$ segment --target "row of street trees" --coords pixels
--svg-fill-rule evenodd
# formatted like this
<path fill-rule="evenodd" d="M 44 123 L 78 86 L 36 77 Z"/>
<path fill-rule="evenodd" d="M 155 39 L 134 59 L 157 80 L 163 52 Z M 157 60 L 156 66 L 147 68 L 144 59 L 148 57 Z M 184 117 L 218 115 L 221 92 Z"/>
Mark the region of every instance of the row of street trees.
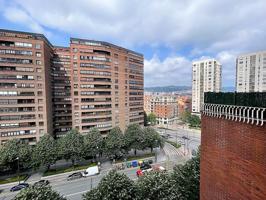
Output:
<path fill-rule="evenodd" d="M 128 126 L 124 134 L 119 127 L 113 128 L 107 136 L 106 138 L 103 138 L 99 130 L 95 128 L 91 129 L 88 134 L 83 136 L 76 130 L 71 130 L 63 137 L 56 140 L 51 136 L 47 134 L 40 139 L 36 146 L 31 146 L 18 140 L 10 140 L 0 148 L 0 164 L 1 166 L 15 171 L 17 167 L 17 161 L 18 159 L 21 167 L 26 169 L 31 167 L 36 168 L 41 166 L 45 166 L 49 169 L 52 164 L 61 159 L 71 160 L 73 166 L 78 160 L 94 158 L 98 155 L 106 155 L 111 159 L 123 157 L 133 148 L 136 154 L 136 150 L 144 150 L 148 148 L 152 151 L 156 147 L 163 146 L 163 141 L 159 134 L 152 128 L 148 127 L 142 128 L 137 124 L 133 124 Z"/>
<path fill-rule="evenodd" d="M 114 171 L 109 172 L 100 182 L 98 186 L 90 191 L 83 195 L 83 200 L 101 200 L 105 199 L 116 200 L 140 200 L 144 199 L 151 200 L 155 199 L 174 200 L 199 200 L 200 168 L 200 152 L 196 156 L 183 165 L 176 165 L 172 173 L 160 172 L 151 172 L 141 177 L 136 181 L 131 180 L 124 174 L 118 173 Z M 15 200 L 30 199 L 34 199 L 45 200 L 47 199 L 64 200 L 66 199 L 55 192 L 48 186 L 40 188 L 32 186 L 31 187 L 23 190 L 15 197 Z"/>

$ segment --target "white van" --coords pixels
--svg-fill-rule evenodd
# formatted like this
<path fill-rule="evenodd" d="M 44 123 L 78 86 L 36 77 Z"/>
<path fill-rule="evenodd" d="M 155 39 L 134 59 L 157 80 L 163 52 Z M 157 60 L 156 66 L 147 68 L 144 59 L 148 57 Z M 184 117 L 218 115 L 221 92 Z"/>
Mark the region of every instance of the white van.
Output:
<path fill-rule="evenodd" d="M 84 172 L 82 172 L 83 177 L 86 177 L 96 175 L 100 173 L 99 170 L 98 166 L 95 166 L 87 168 Z"/>

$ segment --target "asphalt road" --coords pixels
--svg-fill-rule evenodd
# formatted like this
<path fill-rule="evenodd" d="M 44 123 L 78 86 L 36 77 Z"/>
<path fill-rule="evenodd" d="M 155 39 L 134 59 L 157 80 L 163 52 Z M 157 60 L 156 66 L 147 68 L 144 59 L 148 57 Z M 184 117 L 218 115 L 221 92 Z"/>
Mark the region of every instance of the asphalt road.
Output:
<path fill-rule="evenodd" d="M 107 171 L 103 171 L 98 175 L 94 176 L 85 178 L 75 179 L 77 180 L 68 181 L 66 180 L 67 176 L 67 174 L 64 178 L 64 176 L 57 179 L 50 180 L 50 184 L 54 190 L 58 191 L 61 195 L 65 196 L 67 199 L 72 200 L 80 200 L 82 199 L 82 195 L 88 191 L 92 188 L 96 187 L 102 178 L 104 176 L 109 172 Z M 10 200 L 15 197 L 18 192 L 11 192 L 10 193 L 8 189 L 5 189 L 0 195 L 0 200 Z M 127 169 L 119 172 L 121 173 L 125 173 L 129 178 L 133 180 L 137 178 L 136 174 L 137 168 L 133 168 L 131 169 Z"/>
<path fill-rule="evenodd" d="M 182 144 L 182 148 L 186 150 L 188 149 L 190 153 L 191 152 L 194 150 L 195 150 L 196 152 L 201 142 L 201 134 L 195 131 L 191 130 L 182 129 L 178 128 L 176 130 L 172 130 L 166 129 L 157 128 L 157 130 L 160 134 L 167 135 L 168 133 L 169 137 L 168 140 Z M 187 139 L 183 139 L 184 135 Z"/>

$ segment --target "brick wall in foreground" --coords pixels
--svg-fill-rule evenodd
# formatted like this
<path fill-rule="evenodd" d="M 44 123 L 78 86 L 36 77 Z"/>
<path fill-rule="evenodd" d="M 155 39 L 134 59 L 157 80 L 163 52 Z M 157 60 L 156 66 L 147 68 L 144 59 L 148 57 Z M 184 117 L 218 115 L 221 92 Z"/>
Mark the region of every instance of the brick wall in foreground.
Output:
<path fill-rule="evenodd" d="M 201 169 L 200 192 L 200 200 L 259 200 L 266 199 L 266 125 L 262 126 L 259 126 L 217 118 L 202 115 L 201 158 Z"/>

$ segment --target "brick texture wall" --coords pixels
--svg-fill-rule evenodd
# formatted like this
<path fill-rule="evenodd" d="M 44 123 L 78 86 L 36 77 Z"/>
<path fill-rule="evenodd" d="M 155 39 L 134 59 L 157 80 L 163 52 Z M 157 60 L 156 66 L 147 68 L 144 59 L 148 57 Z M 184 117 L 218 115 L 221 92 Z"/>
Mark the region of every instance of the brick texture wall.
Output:
<path fill-rule="evenodd" d="M 206 116 L 202 116 L 201 161 L 201 165 L 200 196 L 200 200 L 266 200 L 266 125 L 260 126 L 211 117 Z"/>

